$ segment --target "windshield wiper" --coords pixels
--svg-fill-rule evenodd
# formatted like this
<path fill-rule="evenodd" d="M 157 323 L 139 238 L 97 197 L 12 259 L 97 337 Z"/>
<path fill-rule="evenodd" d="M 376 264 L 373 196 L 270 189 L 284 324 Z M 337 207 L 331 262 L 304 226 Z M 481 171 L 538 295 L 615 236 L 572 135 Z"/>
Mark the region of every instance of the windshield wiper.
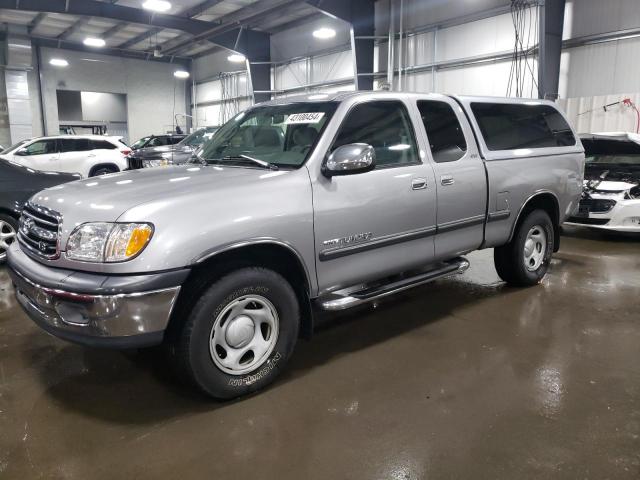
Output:
<path fill-rule="evenodd" d="M 275 170 L 279 170 L 278 166 L 263 160 L 259 159 L 243 154 L 238 155 L 226 156 L 218 160 L 226 161 L 224 160 L 248 160 L 264 168 Z"/>

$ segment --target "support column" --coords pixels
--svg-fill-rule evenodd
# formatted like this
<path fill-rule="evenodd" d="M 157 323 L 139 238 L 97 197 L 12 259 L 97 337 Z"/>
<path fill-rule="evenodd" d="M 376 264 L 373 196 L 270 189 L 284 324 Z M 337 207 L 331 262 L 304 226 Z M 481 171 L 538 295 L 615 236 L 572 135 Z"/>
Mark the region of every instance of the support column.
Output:
<path fill-rule="evenodd" d="M 538 94 L 539 98 L 544 99 L 556 100 L 558 96 L 561 52 L 565 6 L 565 0 L 545 0 L 543 5 L 540 6 L 539 35 L 538 78 Z"/>

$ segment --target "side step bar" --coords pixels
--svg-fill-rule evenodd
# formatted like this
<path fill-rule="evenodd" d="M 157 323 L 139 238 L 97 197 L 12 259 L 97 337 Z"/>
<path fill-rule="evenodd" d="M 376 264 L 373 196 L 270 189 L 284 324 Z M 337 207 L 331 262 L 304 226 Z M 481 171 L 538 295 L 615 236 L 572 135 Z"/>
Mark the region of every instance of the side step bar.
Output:
<path fill-rule="evenodd" d="M 320 297 L 317 301 L 321 309 L 328 311 L 337 311 L 350 308 L 380 299 L 429 282 L 454 274 L 461 274 L 469 268 L 469 261 L 463 257 L 458 258 L 445 262 L 438 267 L 432 270 L 420 273 L 414 276 L 373 286 L 362 285 L 358 287 L 352 287 L 336 291 L 329 294 L 324 297 Z"/>

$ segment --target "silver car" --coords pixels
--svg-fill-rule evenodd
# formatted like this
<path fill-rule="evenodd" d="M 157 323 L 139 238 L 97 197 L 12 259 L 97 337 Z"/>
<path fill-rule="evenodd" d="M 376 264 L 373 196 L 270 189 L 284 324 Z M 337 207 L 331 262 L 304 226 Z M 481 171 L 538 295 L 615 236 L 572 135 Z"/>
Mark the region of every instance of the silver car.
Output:
<path fill-rule="evenodd" d="M 466 269 L 469 265 L 463 255 L 477 249 L 493 247 L 497 272 L 513 286 L 535 285 L 542 279 L 559 244 L 559 225 L 576 210 L 582 190 L 584 155 L 581 143 L 553 102 L 384 92 L 363 92 L 282 99 L 257 105 L 231 119 L 198 152 L 199 164 L 132 171 L 55 187 L 34 195 L 23 212 L 17 241 L 9 250 L 8 261 L 18 300 L 30 317 L 45 330 L 64 339 L 92 346 L 137 347 L 165 343 L 186 377 L 213 398 L 232 398 L 260 389 L 273 381 L 289 359 L 299 336 L 311 336 L 315 311 L 348 309 Z"/>

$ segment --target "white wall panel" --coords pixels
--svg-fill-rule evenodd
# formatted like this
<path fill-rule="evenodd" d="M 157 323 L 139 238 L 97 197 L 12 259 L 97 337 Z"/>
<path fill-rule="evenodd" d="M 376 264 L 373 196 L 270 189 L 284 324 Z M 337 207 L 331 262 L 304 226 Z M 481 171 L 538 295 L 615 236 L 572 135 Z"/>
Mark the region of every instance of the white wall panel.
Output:
<path fill-rule="evenodd" d="M 434 60 L 434 32 L 428 32 L 408 37 L 405 43 L 404 61 L 406 65 L 416 65 L 430 63 Z M 396 50 L 397 48 L 397 41 L 396 43 Z"/>
<path fill-rule="evenodd" d="M 640 55 L 640 38 L 629 39 L 590 45 L 569 49 L 563 52 L 561 60 L 560 91 L 561 97 L 568 98 L 611 94 L 637 90 L 640 76 L 640 66 L 636 60 Z"/>
<path fill-rule="evenodd" d="M 310 61 L 311 71 L 311 83 L 318 83 L 328 81 L 334 79 L 341 79 L 349 77 L 353 77 L 354 73 L 353 64 L 353 58 L 351 51 L 347 51 L 334 54 L 312 57 Z"/>
<path fill-rule="evenodd" d="M 640 2 L 636 0 L 568 0 L 565 12 L 565 21 L 564 38 L 571 38 L 633 28 L 637 28 L 640 24 Z"/>
<path fill-rule="evenodd" d="M 582 133 L 613 132 L 634 132 L 637 127 L 637 114 L 630 106 L 618 105 L 609 107 L 605 110 L 602 106 L 630 98 L 636 105 L 640 104 L 640 93 L 623 93 L 620 94 L 571 98 L 558 101 L 560 106 L 564 109 L 570 122 L 577 132 Z"/>
<path fill-rule="evenodd" d="M 275 67 L 276 73 L 276 78 L 275 89 L 280 90 L 294 87 L 307 84 L 309 81 L 307 73 L 307 60 L 302 60 Z"/>

